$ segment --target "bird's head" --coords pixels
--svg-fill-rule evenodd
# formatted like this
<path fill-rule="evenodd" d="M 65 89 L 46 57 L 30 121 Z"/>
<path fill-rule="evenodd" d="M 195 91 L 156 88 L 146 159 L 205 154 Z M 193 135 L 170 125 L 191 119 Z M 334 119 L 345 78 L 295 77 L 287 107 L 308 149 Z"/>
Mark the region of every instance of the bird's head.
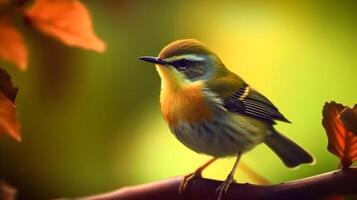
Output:
<path fill-rule="evenodd" d="M 161 50 L 158 57 L 145 56 L 139 57 L 139 59 L 148 62 L 155 64 L 161 78 L 163 84 L 172 86 L 176 87 L 185 85 L 189 85 L 198 82 L 204 82 L 214 78 L 216 74 L 218 74 L 225 69 L 225 68 L 218 56 L 213 52 L 205 45 L 201 42 L 197 40 L 193 39 L 184 39 L 182 40 L 178 40 L 168 45 Z"/>

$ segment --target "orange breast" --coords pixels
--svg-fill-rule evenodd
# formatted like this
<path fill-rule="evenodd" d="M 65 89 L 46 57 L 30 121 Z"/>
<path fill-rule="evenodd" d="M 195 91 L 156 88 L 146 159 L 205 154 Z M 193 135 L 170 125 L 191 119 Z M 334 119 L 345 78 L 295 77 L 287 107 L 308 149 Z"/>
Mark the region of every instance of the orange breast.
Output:
<path fill-rule="evenodd" d="M 190 123 L 198 123 L 210 118 L 213 114 L 209 107 L 207 102 L 201 90 L 202 86 L 198 84 L 199 85 L 192 85 L 175 90 L 163 89 L 161 92 L 161 110 L 163 114 L 165 121 L 171 125 L 176 125 L 180 121 L 184 121 Z"/>

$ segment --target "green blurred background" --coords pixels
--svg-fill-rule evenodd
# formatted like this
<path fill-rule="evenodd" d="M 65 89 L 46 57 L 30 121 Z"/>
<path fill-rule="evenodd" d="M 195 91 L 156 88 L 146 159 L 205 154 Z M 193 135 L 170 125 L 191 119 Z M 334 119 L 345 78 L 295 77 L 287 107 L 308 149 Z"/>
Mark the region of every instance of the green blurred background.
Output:
<path fill-rule="evenodd" d="M 0 137 L 0 177 L 18 188 L 20 199 L 47 199 L 65 196 L 73 197 L 105 192 L 124 186 L 143 183 L 189 173 L 210 157 L 193 153 L 177 141 L 163 122 L 159 108 L 160 80 L 153 66 L 136 60 L 139 55 L 156 55 L 167 44 L 177 39 L 195 38 L 204 42 L 219 55 L 227 66 L 272 100 L 294 124 L 279 123 L 277 128 L 312 153 L 316 159 L 316 164 L 304 166 L 294 170 L 287 169 L 266 146 L 260 145 L 243 157 L 243 162 L 274 183 L 305 177 L 337 169 L 338 160 L 326 150 L 327 140 L 321 124 L 321 112 L 324 102 L 334 100 L 350 106 L 357 102 L 356 89 L 357 66 L 356 9 L 355 4 L 331 3 L 324 1 L 312 3 L 284 3 L 280 1 L 267 3 L 228 1 L 146 1 L 113 0 L 83 1 L 91 13 L 96 32 L 108 45 L 107 51 L 103 54 L 68 47 L 31 29 L 24 28 L 25 38 L 30 50 L 30 66 L 26 72 L 19 72 L 15 67 L 0 61 L 1 66 L 12 75 L 14 83 L 20 88 L 17 100 L 23 140 L 20 144 L 5 136 Z M 206 177 L 224 180 L 235 159 L 224 158 L 215 163 L 203 173 Z M 238 171 L 235 178 L 240 182 L 253 182 L 244 173 Z"/>

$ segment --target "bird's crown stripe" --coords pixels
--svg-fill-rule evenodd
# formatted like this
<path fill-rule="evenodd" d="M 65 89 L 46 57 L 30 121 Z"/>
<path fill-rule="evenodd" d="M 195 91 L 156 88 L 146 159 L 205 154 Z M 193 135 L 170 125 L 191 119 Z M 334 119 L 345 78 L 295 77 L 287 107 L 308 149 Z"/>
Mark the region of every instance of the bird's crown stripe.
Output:
<path fill-rule="evenodd" d="M 192 61 L 202 61 L 206 59 L 202 56 L 193 54 L 183 54 L 185 55 L 174 56 L 170 58 L 167 58 L 166 60 L 171 62 L 180 60 L 185 59 Z"/>

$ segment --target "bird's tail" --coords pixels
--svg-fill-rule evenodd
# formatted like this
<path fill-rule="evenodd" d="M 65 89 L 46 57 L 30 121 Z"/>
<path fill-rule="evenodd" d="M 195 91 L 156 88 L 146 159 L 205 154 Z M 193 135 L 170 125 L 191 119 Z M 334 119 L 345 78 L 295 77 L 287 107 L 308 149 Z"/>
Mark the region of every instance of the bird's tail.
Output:
<path fill-rule="evenodd" d="M 275 152 L 284 163 L 286 166 L 292 168 L 304 163 L 312 163 L 314 160 L 312 156 L 301 147 L 292 141 L 275 130 L 273 129 L 273 133 L 269 135 L 265 138 L 265 144 Z"/>

